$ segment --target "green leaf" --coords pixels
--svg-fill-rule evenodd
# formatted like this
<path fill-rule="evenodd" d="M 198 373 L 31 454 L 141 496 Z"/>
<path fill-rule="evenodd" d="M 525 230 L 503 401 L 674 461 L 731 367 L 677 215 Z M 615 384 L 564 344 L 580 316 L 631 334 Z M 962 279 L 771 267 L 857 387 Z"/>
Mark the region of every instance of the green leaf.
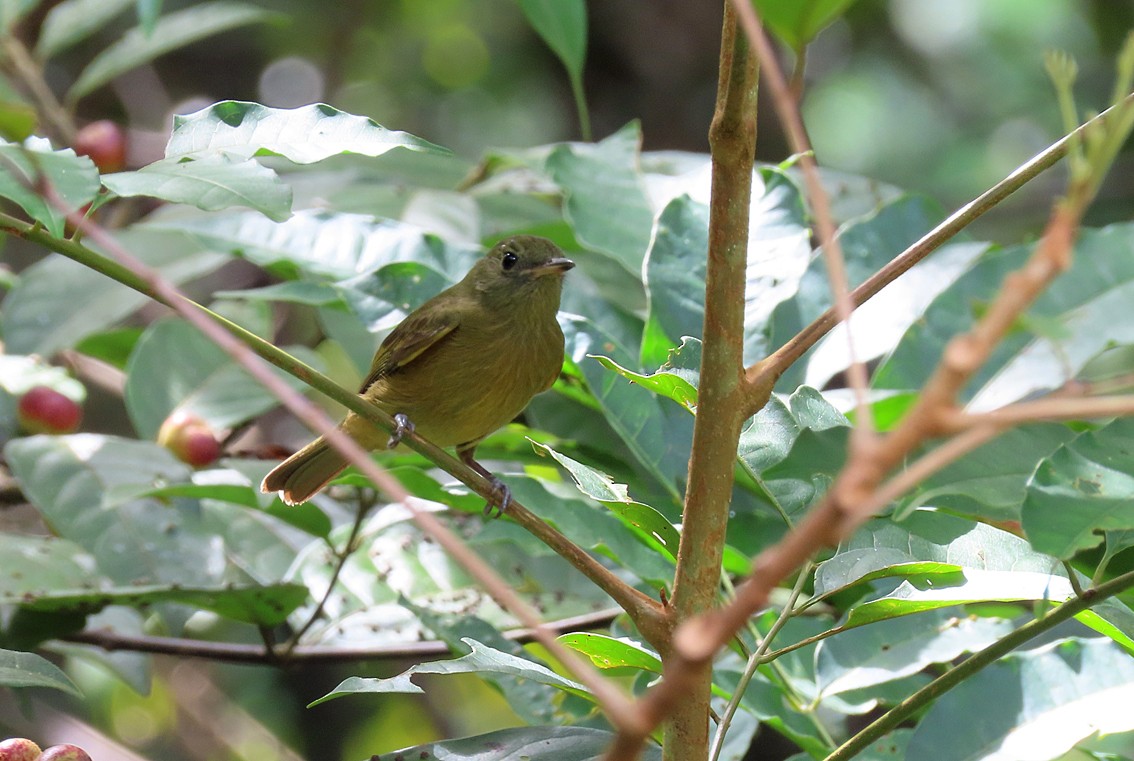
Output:
<path fill-rule="evenodd" d="M 96 90 L 117 77 L 162 55 L 210 36 L 245 25 L 273 20 L 277 15 L 255 6 L 224 0 L 203 3 L 162 16 L 148 31 L 139 26 L 128 31 L 122 38 L 105 49 L 87 65 L 66 94 L 66 100 L 71 103 Z"/>
<path fill-rule="evenodd" d="M 967 653 L 975 653 L 1013 631 L 1015 627 L 1010 621 L 995 618 L 959 617 L 953 612 L 942 610 L 921 615 L 883 621 L 870 626 L 844 631 L 819 643 L 816 652 L 816 663 L 818 683 L 822 694 L 828 696 L 885 683 L 915 674 L 931 665 L 951 662 Z"/>
<path fill-rule="evenodd" d="M 83 383 L 70 376 L 66 370 L 46 363 L 37 356 L 8 355 L 0 355 L 0 388 L 15 397 L 21 396 L 34 386 L 47 386 L 69 398 L 78 404 L 82 404 L 86 398 L 86 388 Z"/>
<path fill-rule="evenodd" d="M 605 505 L 625 523 L 659 544 L 668 554 L 671 559 L 676 559 L 680 538 L 677 530 L 660 512 L 649 506 L 632 500 L 625 485 L 615 484 L 609 475 L 593 469 L 546 446 L 533 442 L 537 450 L 545 452 L 566 468 L 582 492 Z"/>
<path fill-rule="evenodd" d="M 855 605 L 848 613 L 846 626 L 851 627 L 906 615 L 964 604 L 983 602 L 1011 602 L 1015 601 L 1060 603 L 1074 596 L 1074 591 L 1066 578 L 1047 573 L 1016 571 L 989 571 L 965 569 L 956 581 L 940 586 L 930 578 L 930 586 L 922 588 L 906 580 L 890 593 Z"/>
<path fill-rule="evenodd" d="M 761 17 L 761 21 L 783 42 L 796 51 L 800 51 L 816 37 L 820 31 L 837 19 L 853 4 L 854 0 L 752 0 Z"/>
<path fill-rule="evenodd" d="M 0 649 L 0 686 L 15 688 L 26 687 L 46 687 L 60 690 L 80 698 L 84 697 L 77 686 L 56 666 L 42 657 L 32 653 Z"/>
<path fill-rule="evenodd" d="M 494 649 L 465 636 L 461 641 L 471 648 L 470 654 L 454 660 L 418 664 L 394 677 L 384 679 L 351 677 L 340 683 L 333 691 L 311 703 L 309 707 L 346 695 L 362 693 L 423 693 L 422 689 L 409 678 L 418 674 L 442 674 L 491 673 L 520 677 L 543 684 L 586 698 L 591 696 L 584 686 L 556 674 L 539 663 Z"/>
<path fill-rule="evenodd" d="M 630 367 L 634 361 L 630 353 L 611 336 L 589 321 L 576 317 L 567 317 L 561 322 L 566 338 L 566 349 L 569 359 L 579 370 L 609 423 L 639 461 L 673 499 L 676 504 L 681 502 L 676 482 L 686 476 L 693 421 L 687 411 L 666 399 L 661 399 L 649 391 L 627 381 L 616 373 L 608 370 L 587 355 L 600 354 L 609 357 L 621 367 Z"/>
<path fill-rule="evenodd" d="M 470 247 L 446 243 L 416 227 L 390 220 L 375 220 L 372 216 L 302 209 L 283 222 L 274 222 L 255 212 L 233 212 L 190 218 L 158 219 L 145 223 L 146 229 L 175 231 L 192 234 L 195 238 L 218 250 L 230 251 L 264 267 L 290 265 L 306 273 L 323 278 L 345 279 L 374 272 L 386 264 L 403 261 L 415 261 L 443 274 L 452 282 L 461 279 L 482 253 Z"/>
<path fill-rule="evenodd" d="M 842 544 L 834 556 L 820 565 L 816 573 L 816 595 L 825 595 L 854 583 L 876 571 L 909 563 L 940 563 L 952 568 L 1008 572 L 1015 571 L 1042 574 L 1052 572 L 1056 565 L 1050 556 L 1038 553 L 1022 538 L 987 525 L 934 510 L 922 509 L 912 513 L 899 522 L 888 519 L 876 519 L 869 522 Z"/>
<path fill-rule="evenodd" d="M 708 234 L 708 207 L 685 196 L 679 196 L 668 203 L 659 216 L 645 264 L 645 274 L 649 298 L 649 314 L 642 349 L 642 364 L 647 368 L 665 361 L 668 351 L 687 336 L 700 337 L 703 328 Z M 793 294 L 810 257 L 809 233 L 801 196 L 795 184 L 781 171 L 761 168 L 754 176 L 745 295 L 745 362 L 757 361 L 769 352 L 767 323 L 777 304 Z"/>
<path fill-rule="evenodd" d="M 508 639 L 497 629 L 483 619 L 426 609 L 402 598 L 400 604 L 414 612 L 426 627 L 449 646 L 455 655 L 462 655 L 470 652 L 470 648 L 462 642 L 462 637 L 469 637 L 488 646 L 516 657 L 523 657 L 528 654 L 518 642 Z M 559 695 L 537 683 L 507 674 L 482 673 L 481 678 L 499 688 L 514 711 L 529 724 L 536 725 L 561 719 Z"/>
<path fill-rule="evenodd" d="M 1105 735 L 1134 730 L 1134 714 L 1128 709 L 1134 699 L 1134 659 L 1107 640 L 1066 639 L 1024 652 L 1012 653 L 984 669 L 938 699 L 917 726 L 908 746 L 908 758 L 930 761 L 955 761 L 991 757 L 1044 760 L 1058 758 L 1080 741 L 1095 735 Z"/>
<path fill-rule="evenodd" d="M 615 734 L 606 730 L 574 726 L 550 726 L 507 729 L 476 736 L 430 743 L 375 756 L 370 761 L 402 761 L 409 758 L 441 758 L 447 761 L 593 761 L 603 756 L 615 740 Z M 656 745 L 648 745 L 640 756 L 646 761 L 659 761 L 662 754 Z"/>
<path fill-rule="evenodd" d="M 277 109 L 250 102 L 223 101 L 191 114 L 175 117 L 173 132 L 166 147 L 166 158 L 199 157 L 224 153 L 241 159 L 259 155 L 278 155 L 300 164 L 314 163 L 340 154 L 355 154 L 376 157 L 398 147 L 433 153 L 448 154 L 448 150 L 407 133 L 389 130 L 367 117 L 352 115 L 324 104 L 315 104 L 292 109 Z"/>
<path fill-rule="evenodd" d="M 631 273 L 638 275 L 649 243 L 653 219 L 653 211 L 646 195 L 638 163 L 641 136 L 638 124 L 633 122 L 597 144 L 565 144 L 556 147 L 546 159 L 546 170 L 563 191 L 566 198 L 565 214 L 579 241 L 589 248 L 609 255 Z"/>
<path fill-rule="evenodd" d="M 0 99 L 0 139 L 15 142 L 22 142 L 34 133 L 38 124 L 38 115 L 34 107 L 28 104 L 16 100 Z"/>
<path fill-rule="evenodd" d="M 975 409 L 989 409 L 1061 386 L 1112 344 L 1134 344 L 1134 332 L 1126 320 L 1114 320 L 1134 294 L 1134 258 L 1122 255 L 1134 245 L 1134 224 L 1126 223 L 1099 229 L 1084 229 L 1078 240 L 1071 268 L 1052 283 L 1032 306 L 1016 330 L 1003 340 L 963 393 Z M 1007 274 L 1023 266 L 1034 247 L 1026 245 L 988 251 L 960 277 L 934 299 L 921 318 L 912 324 L 892 353 L 877 370 L 872 381 L 873 387 L 905 391 L 921 387 L 940 359 L 946 343 L 953 335 L 970 328 L 981 310 L 993 299 Z M 1045 330 L 1045 335 L 1033 335 L 1024 326 L 1058 324 L 1059 331 Z"/>
<path fill-rule="evenodd" d="M 559 642 L 587 656 L 596 667 L 602 669 L 631 668 L 661 674 L 663 667 L 661 659 L 656 653 L 639 643 L 625 638 L 617 638 L 594 632 L 577 632 L 562 635 L 557 638 Z"/>
<path fill-rule="evenodd" d="M 840 246 L 844 255 L 848 284 L 852 288 L 860 284 L 931 229 L 944 215 L 937 204 L 921 196 L 903 196 L 865 216 L 849 221 L 839 233 Z M 904 277 L 917 283 L 882 292 L 894 302 L 874 311 L 873 326 L 879 337 L 872 336 L 870 330 L 862 330 L 862 342 L 870 347 L 871 355 L 888 350 L 902 337 L 902 330 L 925 310 L 923 293 L 935 294 L 960 275 L 975 253 L 963 248 L 959 254 L 941 257 L 939 252 L 915 266 L 919 274 L 907 273 Z M 769 351 L 781 346 L 834 304 L 825 262 L 819 251 L 793 283 L 795 292 L 774 306 L 765 329 Z M 790 391 L 802 383 L 823 386 L 845 358 L 846 335 L 837 329 L 785 373 L 777 384 L 777 390 Z M 824 357 L 822 352 L 833 352 L 833 357 Z M 856 331 L 856 353 L 860 341 Z M 812 370 L 813 361 L 819 365 Z"/>
<path fill-rule="evenodd" d="M 1097 546 L 1103 539 L 1102 532 L 1134 529 L 1134 512 L 1130 509 L 1134 496 L 1134 420 L 1126 418 L 1117 420 L 1096 431 L 1085 433 L 1066 443 L 1041 462 L 1028 486 L 1021 513 L 1022 524 L 1028 538 L 1036 549 L 1068 560 L 1079 551 Z"/>
<path fill-rule="evenodd" d="M 563 63 L 572 78 L 581 78 L 585 59 L 587 43 L 587 19 L 585 3 L 581 0 L 520 0 L 520 6 L 532 26 Z"/>
<path fill-rule="evenodd" d="M 219 581 L 226 564 L 224 547 L 203 526 L 194 504 L 164 504 L 152 499 L 135 499 L 130 496 L 162 482 L 187 481 L 189 468 L 162 447 L 151 443 L 90 434 L 77 434 L 68 436 L 33 436 L 10 441 L 3 452 L 24 493 L 56 534 L 78 544 L 95 557 L 99 571 L 118 585 L 145 579 L 147 583 L 206 583 Z"/>
<path fill-rule="evenodd" d="M 278 405 L 278 400 L 223 350 L 192 326 L 179 319 L 171 318 L 153 323 L 138 341 L 128 364 L 124 394 L 127 411 L 139 435 L 145 438 L 155 438 L 162 423 L 175 409 L 187 411 L 203 419 L 218 431 L 232 428 Z M 301 382 L 277 370 L 279 376 L 297 388 L 302 388 Z"/>
<path fill-rule="evenodd" d="M 64 0 L 49 11 L 45 17 L 35 49 L 36 56 L 42 60 L 46 60 L 71 47 L 92 35 L 134 4 L 136 0 Z"/>
<path fill-rule="evenodd" d="M 221 154 L 194 160 L 163 159 L 135 171 L 106 175 L 101 179 L 104 185 L 119 196 L 147 196 L 172 202 L 189 204 L 206 211 L 215 211 L 236 206 L 245 206 L 261 212 L 272 220 L 281 221 L 291 215 L 292 189 L 280 180 L 276 173 L 253 160 L 234 160 Z"/>
<path fill-rule="evenodd" d="M 685 376 L 663 370 L 649 375 L 637 373 L 621 366 L 607 357 L 599 355 L 591 355 L 606 368 L 619 374 L 631 381 L 659 395 L 673 400 L 690 412 L 695 412 L 697 400 L 697 389 Z"/>
<path fill-rule="evenodd" d="M 906 505 L 939 507 L 992 520 L 1018 520 L 1026 497 L 1028 485 L 1038 465 L 1076 435 L 1067 425 L 1055 423 L 1022 425 L 1010 430 L 953 462 L 919 484 L 918 488 L 903 501 Z"/>
<path fill-rule="evenodd" d="M 17 287 L 9 293 L 3 304 L 5 349 L 11 353 L 51 355 L 111 326 L 150 301 L 147 297 L 65 257 L 52 254 L 23 271 Z M 215 269 L 230 258 L 226 255 L 203 251 L 200 243 L 186 235 L 162 233 L 133 229 L 118 233 L 118 240 L 132 253 L 174 284 L 181 285 Z"/>
<path fill-rule="evenodd" d="M 23 146 L 9 143 L 0 144 L 0 197 L 9 199 L 25 210 L 31 218 L 43 224 L 54 236 L 62 238 L 65 233 L 64 217 L 92 201 L 99 192 L 98 172 L 90 158 L 77 156 L 72 149 L 52 150 L 48 141 L 38 138 L 30 138 Z M 59 197 L 63 210 L 43 198 L 34 188 L 41 182 L 49 183 Z"/>

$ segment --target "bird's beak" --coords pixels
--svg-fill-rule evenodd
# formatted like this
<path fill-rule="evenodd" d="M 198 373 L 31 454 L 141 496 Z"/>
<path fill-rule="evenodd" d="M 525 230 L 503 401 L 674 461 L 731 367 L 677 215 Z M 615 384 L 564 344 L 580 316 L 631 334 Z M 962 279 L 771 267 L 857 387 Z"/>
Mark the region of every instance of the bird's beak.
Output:
<path fill-rule="evenodd" d="M 561 274 L 573 268 L 575 264 L 573 261 L 565 257 L 555 257 L 548 260 L 542 264 L 530 270 L 531 274 L 535 276 L 541 276 L 551 274 Z"/>

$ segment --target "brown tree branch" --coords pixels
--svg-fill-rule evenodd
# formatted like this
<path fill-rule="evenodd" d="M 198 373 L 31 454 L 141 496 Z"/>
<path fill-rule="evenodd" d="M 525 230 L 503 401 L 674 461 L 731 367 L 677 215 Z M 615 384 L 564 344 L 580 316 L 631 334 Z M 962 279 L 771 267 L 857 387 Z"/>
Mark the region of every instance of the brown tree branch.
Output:
<path fill-rule="evenodd" d="M 671 611 L 671 624 L 676 625 L 710 609 L 715 603 L 733 485 L 733 466 L 744 416 L 743 331 L 744 298 L 752 177 L 756 137 L 757 63 L 743 34 L 738 34 L 733 6 L 725 0 L 716 110 L 709 131 L 712 165 L 712 177 L 700 381 Z M 665 728 L 663 759 L 704 757 L 709 745 L 710 664 L 704 661 L 686 674 L 688 685 Z"/>
<path fill-rule="evenodd" d="M 284 665 L 306 663 L 341 663 L 376 660 L 418 659 L 433 656 L 443 656 L 452 652 L 446 642 L 435 640 L 401 643 L 389 646 L 358 647 L 299 645 L 286 651 L 271 649 L 262 644 L 250 644 L 196 640 L 183 638 L 124 634 L 106 629 L 89 629 L 66 636 L 63 641 L 94 646 L 111 652 L 120 651 L 170 655 L 235 663 Z M 584 630 L 607 625 L 620 613 L 622 609 L 609 609 L 545 623 L 544 628 L 560 633 Z M 535 641 L 535 633 L 528 627 L 503 632 L 506 638 L 519 643 Z"/>

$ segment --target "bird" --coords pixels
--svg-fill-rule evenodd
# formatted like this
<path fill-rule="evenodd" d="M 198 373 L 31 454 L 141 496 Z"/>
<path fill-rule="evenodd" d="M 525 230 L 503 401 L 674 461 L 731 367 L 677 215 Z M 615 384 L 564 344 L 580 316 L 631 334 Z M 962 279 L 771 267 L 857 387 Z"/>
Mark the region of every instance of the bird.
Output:
<path fill-rule="evenodd" d="M 359 415 L 350 411 L 338 427 L 368 449 L 394 448 L 408 432 L 415 432 L 441 447 L 455 447 L 459 459 L 492 483 L 493 497 L 484 508 L 487 515 L 494 507 L 503 515 L 512 499 L 508 486 L 474 459 L 475 448 L 486 436 L 515 419 L 535 395 L 550 388 L 562 369 L 565 340 L 557 319 L 565 273 L 576 265 L 552 241 L 538 236 L 516 235 L 499 241 L 475 263 L 462 280 L 423 303 L 394 328 L 378 348 L 358 394 L 395 418 L 395 428 L 389 437 Z M 342 455 L 320 436 L 275 467 L 261 482 L 263 493 L 279 492 L 286 505 L 306 503 L 349 464 Z"/>

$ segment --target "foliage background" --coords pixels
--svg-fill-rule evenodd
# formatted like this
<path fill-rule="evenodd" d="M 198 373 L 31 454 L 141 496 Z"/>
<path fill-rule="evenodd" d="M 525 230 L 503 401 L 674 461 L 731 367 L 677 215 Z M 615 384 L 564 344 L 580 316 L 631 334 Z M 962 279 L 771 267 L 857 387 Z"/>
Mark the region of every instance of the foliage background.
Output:
<path fill-rule="evenodd" d="M 321 100 L 447 146 L 472 163 L 490 148 L 534 146 L 579 137 L 569 88 L 560 67 L 509 0 L 375 1 L 351 0 L 342 3 L 276 2 L 277 23 L 227 33 L 164 57 L 82 102 L 83 118 L 113 118 L 130 126 L 133 166 L 156 160 L 167 136 L 169 115 L 229 97 L 285 107 Z M 809 53 L 805 114 L 821 163 L 932 196 L 949 209 L 965 202 L 1050 142 L 1061 130 L 1040 57 L 1046 47 L 1071 51 L 1083 71 L 1082 101 L 1099 103 L 1109 87 L 1110 60 L 1134 17 L 1134 4 L 1123 2 L 922 2 L 862 0 L 820 38 Z M 314 758 L 359 758 L 435 737 L 465 735 L 515 723 L 500 697 L 469 680 L 452 679 L 411 711 L 406 700 L 356 699 L 309 711 L 302 706 L 360 667 L 306 667 L 282 673 L 270 669 L 165 661 L 163 669 L 181 681 L 203 669 L 240 708 L 227 732 L 242 736 L 247 757 L 275 759 L 274 735 Z M 641 120 L 644 149 L 704 151 L 716 80 L 721 7 L 669 1 L 650 2 L 591 2 L 586 84 L 596 137 L 605 137 L 633 119 Z M 160 678 L 152 696 L 142 699 L 120 684 L 79 666 L 73 676 L 91 698 L 81 704 L 52 696 L 64 710 L 81 713 L 120 736 L 140 741 L 176 730 L 168 689 Z M 1035 231 L 1062 179 L 1056 173 L 1028 187 L 976 230 L 983 237 L 1010 242 Z M 1130 219 L 1129 156 L 1120 160 L 1090 221 L 1095 224 Z M 62 86 L 115 34 L 111 30 L 55 63 L 48 75 Z M 768 107 L 761 112 L 758 158 L 774 162 L 785 159 L 785 147 Z M 95 398 L 88 407 L 95 431 L 125 419 L 113 398 Z M 4 250 L 5 261 L 18 270 L 28 257 L 12 242 Z M 375 669 L 397 674 L 409 663 L 382 663 Z M 4 705 L 0 721 L 18 716 L 15 705 Z"/>

